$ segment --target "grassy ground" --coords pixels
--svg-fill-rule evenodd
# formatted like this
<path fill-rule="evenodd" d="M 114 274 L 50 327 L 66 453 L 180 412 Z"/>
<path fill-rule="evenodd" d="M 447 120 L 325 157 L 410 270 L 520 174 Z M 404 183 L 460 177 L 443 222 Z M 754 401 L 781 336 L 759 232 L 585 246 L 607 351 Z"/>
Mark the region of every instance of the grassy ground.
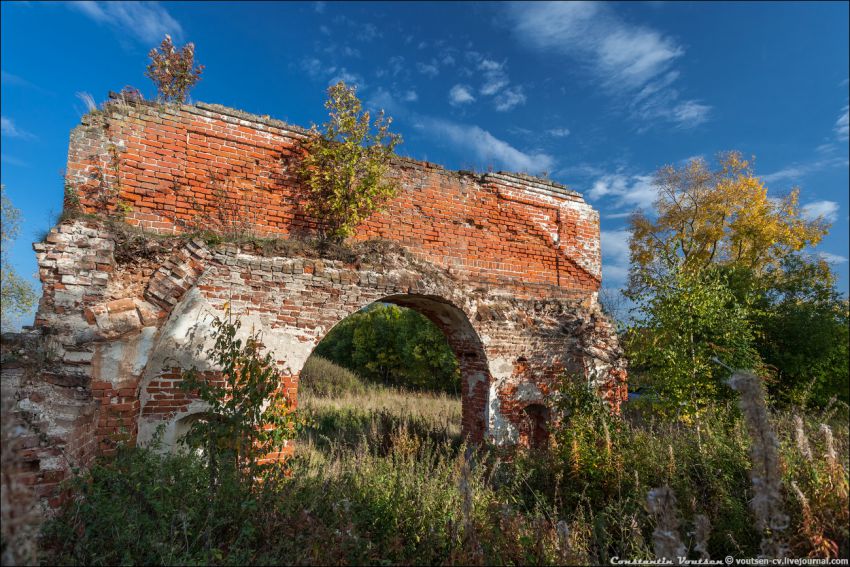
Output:
<path fill-rule="evenodd" d="M 567 424 L 555 428 L 548 451 L 507 455 L 487 448 L 472 449 L 459 438 L 460 401 L 449 397 L 355 385 L 356 378 L 339 373 L 331 382 L 304 381 L 300 409 L 306 423 L 295 454 L 281 474 L 249 485 L 231 483 L 211 484 L 204 464 L 193 456 L 160 456 L 148 450 L 131 449 L 97 465 L 73 487 L 77 496 L 45 530 L 40 556 L 46 564 L 490 564 L 606 564 L 614 557 L 646 560 L 677 551 L 694 558 L 755 557 L 771 548 L 792 557 L 848 557 L 848 417 L 820 411 L 796 416 L 793 411 L 771 412 L 760 423 L 776 432 L 776 468 L 772 464 L 767 436 L 752 429 L 751 414 L 734 406 L 713 408 L 691 423 L 661 421 L 635 410 L 624 419 L 612 419 L 595 407 L 571 407 Z M 355 384 L 353 391 L 336 388 L 339 383 Z"/>
<path fill-rule="evenodd" d="M 355 446 L 361 443 L 374 446 L 392 432 L 402 429 L 416 436 L 438 442 L 449 442 L 454 445 L 460 444 L 461 424 L 461 403 L 460 398 L 447 395 L 424 392 L 409 392 L 404 390 L 377 386 L 362 392 L 346 393 L 331 397 L 319 396 L 306 391 L 298 401 L 307 425 L 296 446 L 298 452 L 310 451 L 335 445 Z"/>

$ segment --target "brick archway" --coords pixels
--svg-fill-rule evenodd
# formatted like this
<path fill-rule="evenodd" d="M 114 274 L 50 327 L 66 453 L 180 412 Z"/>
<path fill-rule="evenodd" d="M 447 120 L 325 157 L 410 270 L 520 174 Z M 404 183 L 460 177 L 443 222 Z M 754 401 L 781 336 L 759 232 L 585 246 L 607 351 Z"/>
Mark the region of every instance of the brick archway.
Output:
<path fill-rule="evenodd" d="M 411 294 L 400 294 L 386 297 L 380 301 L 412 309 L 426 317 L 442 331 L 458 362 L 461 375 L 462 435 L 473 441 L 480 441 L 484 439 L 488 421 L 488 393 L 492 378 L 485 349 L 477 332 L 469 318 L 469 314 L 442 297 Z"/>
<path fill-rule="evenodd" d="M 460 365 L 462 378 L 463 432 L 473 442 L 486 439 L 491 417 L 489 399 L 492 374 L 486 350 L 478 333 L 487 331 L 492 322 L 482 316 L 484 299 L 433 266 L 411 258 L 400 248 L 390 246 L 376 256 L 374 248 L 366 246 L 371 259 L 359 258 L 349 262 L 292 257 L 262 257 L 248 254 L 235 247 L 209 250 L 195 241 L 174 252 L 152 276 L 145 295 L 163 306 L 161 321 L 138 383 L 138 441 L 148 443 L 158 427 L 165 426 L 163 441 L 166 447 L 174 443 L 179 422 L 194 413 L 206 411 L 202 404 L 185 396 L 178 384 L 184 368 L 196 367 L 200 371 L 214 371 L 203 355 L 210 345 L 209 324 L 214 316 L 223 314 L 225 305 L 242 319 L 243 331 L 259 330 L 281 369 L 290 397 L 297 400 L 297 376 L 312 351 L 333 327 L 350 315 L 375 302 L 391 303 L 416 310 L 434 323 L 443 332 Z M 94 374 L 100 379 L 102 365 L 95 365 Z"/>

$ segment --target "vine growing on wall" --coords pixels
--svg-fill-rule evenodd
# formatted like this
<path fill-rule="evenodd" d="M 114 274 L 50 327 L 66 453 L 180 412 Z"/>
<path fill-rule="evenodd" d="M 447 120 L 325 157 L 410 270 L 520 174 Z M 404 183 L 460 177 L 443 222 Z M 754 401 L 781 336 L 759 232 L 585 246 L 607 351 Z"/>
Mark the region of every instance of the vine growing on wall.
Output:
<path fill-rule="evenodd" d="M 369 111 L 364 111 L 354 88 L 340 82 L 328 88 L 328 98 L 325 104 L 330 117 L 321 130 L 315 124 L 303 146 L 305 154 L 300 172 L 308 190 L 307 210 L 321 221 L 323 234 L 331 239 L 340 240 L 352 235 L 356 226 L 398 193 L 398 184 L 386 176 L 395 147 L 402 142 L 401 136 L 390 132 L 391 118 L 385 116 L 382 110 L 373 122 Z"/>

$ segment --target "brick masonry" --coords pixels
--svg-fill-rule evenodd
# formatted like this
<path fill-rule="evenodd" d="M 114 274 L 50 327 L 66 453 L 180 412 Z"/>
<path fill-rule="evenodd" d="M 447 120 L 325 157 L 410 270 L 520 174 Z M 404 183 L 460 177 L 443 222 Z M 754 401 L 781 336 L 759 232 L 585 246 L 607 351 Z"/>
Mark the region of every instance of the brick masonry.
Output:
<path fill-rule="evenodd" d="M 319 223 L 304 212 L 303 190 L 296 175 L 302 128 L 215 105 L 168 107 L 116 100 L 89 115 L 72 131 L 68 157 L 66 207 L 76 206 L 89 216 L 59 223 L 42 243 L 35 244 L 43 290 L 35 323 L 43 362 L 33 378 L 16 381 L 17 408 L 26 408 L 50 441 L 30 452 L 32 475 L 86 465 L 95 454 L 111 452 L 119 441 L 146 443 L 162 425 L 166 447 L 173 444 L 203 404 L 182 394 L 178 387 L 181 370 L 193 366 L 204 372 L 216 371 L 205 358 L 212 316 L 223 313 L 226 304 L 243 319 L 243 330 L 259 330 L 279 364 L 291 397 L 296 401 L 299 370 L 319 341 L 343 318 L 378 300 L 417 309 L 442 329 L 459 360 L 463 381 L 463 431 L 473 440 L 501 444 L 530 443 L 537 435 L 529 417 L 542 414 L 555 377 L 564 370 L 587 375 L 616 412 L 625 397 L 626 368 L 612 328 L 596 303 L 601 273 L 598 214 L 576 193 L 550 181 L 518 174 L 453 172 L 429 163 L 397 158 L 392 171 L 402 187 L 400 194 L 357 228 L 348 258 L 325 259 L 296 246 L 270 255 L 254 246 L 212 245 L 180 236 L 200 227 L 223 234 L 298 239 L 316 234 Z M 158 235 L 142 246 L 129 246 L 124 232 L 102 218 L 119 215 L 130 225 Z"/>

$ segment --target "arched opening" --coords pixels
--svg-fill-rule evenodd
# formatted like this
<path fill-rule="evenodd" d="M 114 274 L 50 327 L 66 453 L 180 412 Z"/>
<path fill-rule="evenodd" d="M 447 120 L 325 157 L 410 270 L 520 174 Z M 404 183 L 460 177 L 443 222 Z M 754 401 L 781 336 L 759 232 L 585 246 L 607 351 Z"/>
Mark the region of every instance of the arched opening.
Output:
<path fill-rule="evenodd" d="M 463 311 L 440 297 L 404 294 L 384 297 L 342 320 L 329 331 L 308 358 L 300 374 L 298 390 L 299 406 L 311 419 L 313 427 L 306 444 L 336 441 L 354 442 L 357 437 L 376 437 L 372 441 L 382 446 L 394 428 L 403 427 L 410 433 L 436 441 L 459 443 L 464 437 L 476 441 L 483 439 L 486 421 L 485 411 L 488 383 L 488 367 L 480 339 Z"/>

